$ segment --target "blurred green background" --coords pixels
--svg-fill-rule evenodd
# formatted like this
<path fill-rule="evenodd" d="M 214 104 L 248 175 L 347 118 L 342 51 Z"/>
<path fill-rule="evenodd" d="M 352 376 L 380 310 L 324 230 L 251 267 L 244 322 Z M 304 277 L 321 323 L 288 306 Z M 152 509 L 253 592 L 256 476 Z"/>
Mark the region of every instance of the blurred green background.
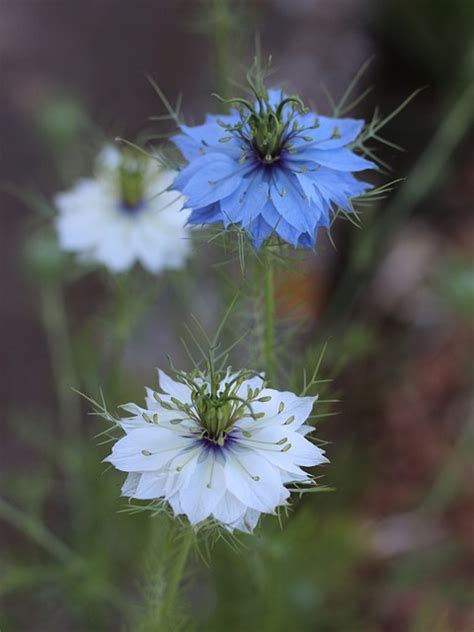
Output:
<path fill-rule="evenodd" d="M 218 542 L 208 561 L 195 557 L 184 589 L 189 618 L 184 629 L 345 632 L 472 632 L 474 628 L 474 519 L 473 470 L 474 422 L 472 412 L 474 197 L 474 4 L 469 0 L 137 0 L 133 3 L 116 0 L 3 0 L 0 4 L 0 69 L 3 89 L 0 105 L 0 245 L 1 249 L 0 402 L 2 437 L 0 444 L 0 626 L 1 632 L 135 630 L 141 617 L 143 584 L 166 550 L 169 523 L 120 512 L 120 475 L 99 463 L 108 450 L 94 437 L 104 428 L 70 387 L 96 394 L 99 384 L 113 404 L 142 398 L 142 386 L 155 380 L 153 366 L 164 365 L 169 352 L 178 366 L 186 363 L 179 339 L 190 305 L 208 327 L 215 325 L 219 309 L 218 282 L 209 267 L 214 255 L 201 242 L 185 282 L 172 276 L 113 280 L 100 273 L 79 274 L 57 251 L 49 231 L 52 195 L 90 172 L 92 157 L 102 141 L 118 135 L 132 139 L 152 126 L 149 117 L 163 110 L 144 73 L 151 73 L 172 103 L 182 92 L 185 120 L 196 123 L 214 106 L 210 92 L 228 93 L 253 55 L 256 32 L 264 52 L 273 54 L 276 83 L 283 82 L 323 113 L 330 112 L 326 92 L 339 99 L 364 61 L 374 57 L 360 87 L 375 86 L 354 112 L 369 119 L 376 107 L 387 115 L 418 87 L 426 87 L 387 127 L 384 135 L 406 151 L 383 146 L 380 156 L 393 168 L 387 179 L 403 178 L 388 198 L 364 212 L 362 231 L 340 221 L 333 237 L 338 249 L 322 238 L 318 253 L 305 258 L 305 279 L 289 278 L 284 287 L 289 303 L 299 304 L 308 324 L 304 345 L 291 354 L 295 377 L 329 342 L 320 374 L 334 379 L 323 394 L 340 400 L 319 423 L 317 435 L 327 441 L 330 463 L 323 481 L 337 490 L 298 501 L 283 529 L 268 517 L 255 537 L 243 539 L 238 553 Z"/>

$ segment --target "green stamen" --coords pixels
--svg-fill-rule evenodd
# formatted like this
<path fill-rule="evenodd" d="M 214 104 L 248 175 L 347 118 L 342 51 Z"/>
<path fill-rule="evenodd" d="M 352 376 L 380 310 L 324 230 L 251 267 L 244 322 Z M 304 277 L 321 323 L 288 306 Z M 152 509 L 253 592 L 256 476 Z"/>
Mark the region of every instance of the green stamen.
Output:
<path fill-rule="evenodd" d="M 122 160 L 118 172 L 118 181 L 119 193 L 122 204 L 127 210 L 135 210 L 143 201 L 145 185 L 146 157 L 130 148 L 127 148 L 122 151 Z"/>
<path fill-rule="evenodd" d="M 275 106 L 270 103 L 269 96 L 264 84 L 265 74 L 259 66 L 259 60 L 255 60 L 253 67 L 247 74 L 247 80 L 251 90 L 255 97 L 257 103 L 253 103 L 246 99 L 240 98 L 225 99 L 216 94 L 213 95 L 222 103 L 240 110 L 240 122 L 232 125 L 218 122 L 227 132 L 244 140 L 247 144 L 265 164 L 271 164 L 279 160 L 283 150 L 289 151 L 291 137 L 300 136 L 306 130 L 312 128 L 304 127 L 300 128 L 297 120 L 292 121 L 297 109 L 302 113 L 308 112 L 299 96 L 291 96 L 285 97 Z M 219 141 L 228 142 L 230 136 L 225 136 Z M 285 106 L 291 106 L 291 110 L 285 110 Z M 306 136 L 302 138 L 313 140 Z"/>

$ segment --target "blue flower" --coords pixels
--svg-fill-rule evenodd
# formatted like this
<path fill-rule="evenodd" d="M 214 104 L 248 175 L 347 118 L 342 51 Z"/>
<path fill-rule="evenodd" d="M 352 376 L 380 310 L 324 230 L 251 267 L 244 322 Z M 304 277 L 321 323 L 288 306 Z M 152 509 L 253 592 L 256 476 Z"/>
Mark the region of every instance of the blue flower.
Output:
<path fill-rule="evenodd" d="M 186 195 L 188 206 L 193 209 L 189 219 L 189 224 L 209 224 L 238 225 L 249 233 L 254 245 L 258 249 L 266 239 L 274 234 L 296 247 L 315 247 L 318 226 L 329 227 L 332 211 L 338 207 L 347 212 L 352 210 L 351 200 L 368 190 L 373 185 L 357 180 L 352 173 L 375 168 L 375 164 L 354 153 L 350 147 L 360 134 L 365 121 L 346 118 L 331 118 L 308 112 L 298 97 L 288 97 L 278 90 L 255 92 L 257 99 L 254 104 L 242 98 L 230 101 L 238 107 L 226 115 L 218 116 L 207 114 L 204 124 L 192 127 L 180 125 L 181 133 L 172 139 L 188 162 L 175 180 L 174 188 Z"/>

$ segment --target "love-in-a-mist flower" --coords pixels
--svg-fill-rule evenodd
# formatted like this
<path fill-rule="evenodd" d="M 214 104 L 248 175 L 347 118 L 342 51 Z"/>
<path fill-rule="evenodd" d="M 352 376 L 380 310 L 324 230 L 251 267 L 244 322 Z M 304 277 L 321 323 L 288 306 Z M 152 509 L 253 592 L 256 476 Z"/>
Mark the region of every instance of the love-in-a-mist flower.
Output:
<path fill-rule="evenodd" d="M 329 227 L 333 210 L 338 207 L 349 213 L 353 210 L 351 201 L 373 186 L 359 180 L 352 173 L 375 168 L 374 164 L 352 151 L 351 147 L 363 128 L 364 121 L 347 118 L 330 118 L 307 111 L 298 97 L 286 95 L 279 90 L 266 90 L 261 79 L 250 75 L 249 82 L 256 100 L 232 99 L 226 102 L 236 108 L 227 115 L 207 115 L 204 124 L 192 127 L 180 125 L 181 133 L 172 139 L 189 163 L 180 173 L 173 186 L 185 195 L 192 210 L 190 224 L 223 224 L 226 228 L 231 224 L 239 226 L 249 233 L 257 249 L 272 233 L 296 247 L 314 247 L 318 226 Z"/>
<path fill-rule="evenodd" d="M 185 228 L 189 213 L 184 207 L 184 197 L 176 191 L 169 191 L 177 172 L 164 166 L 157 160 L 130 148 L 120 150 L 108 145 L 98 156 L 95 177 L 79 180 L 72 189 L 55 196 L 55 204 L 58 210 L 56 225 L 61 249 L 79 254 L 82 260 L 103 264 L 113 272 L 121 272 L 130 268 L 137 262 L 154 274 L 165 268 L 178 268 L 182 267 L 191 250 L 189 229 Z"/>
<path fill-rule="evenodd" d="M 127 434 L 116 443 L 106 460 L 128 475 L 122 490 L 123 495 L 136 499 L 161 500 L 171 507 L 175 515 L 185 515 L 193 526 L 210 518 L 231 530 L 252 531 L 262 513 L 273 514 L 279 506 L 287 505 L 290 494 L 289 485 L 315 484 L 312 475 L 302 469 L 328 462 L 323 451 L 306 438 L 313 428 L 306 423 L 317 397 L 300 397 L 292 393 L 267 388 L 262 377 L 245 371 L 234 373 L 229 369 L 227 373 L 191 374 L 176 372 L 176 380 L 159 371 L 161 393 L 147 389 L 146 406 L 142 408 L 135 404 L 128 404 L 123 407 L 132 415 L 117 422 Z"/>

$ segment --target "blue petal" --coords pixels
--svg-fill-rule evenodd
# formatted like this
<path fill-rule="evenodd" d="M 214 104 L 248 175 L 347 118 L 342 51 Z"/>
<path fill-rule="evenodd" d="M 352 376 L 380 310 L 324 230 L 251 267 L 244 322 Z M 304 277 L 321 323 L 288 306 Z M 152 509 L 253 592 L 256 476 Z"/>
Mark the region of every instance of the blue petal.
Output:
<path fill-rule="evenodd" d="M 351 197 L 355 197 L 373 187 L 372 184 L 359 180 L 350 173 L 337 171 L 329 168 L 321 167 L 318 171 L 312 172 L 311 176 L 315 183 L 323 182 L 329 188 L 338 189 L 343 191 Z"/>
<path fill-rule="evenodd" d="M 297 247 L 306 248 L 314 248 L 316 244 L 316 241 L 317 231 L 316 231 L 310 235 L 309 233 L 302 233 L 300 236 L 296 245 Z"/>
<path fill-rule="evenodd" d="M 188 136 L 182 134 L 178 134 L 170 139 L 178 148 L 184 157 L 187 161 L 191 161 L 197 158 L 201 155 L 200 147 L 198 143 Z"/>
<path fill-rule="evenodd" d="M 302 172 L 296 168 L 294 172 L 303 191 L 309 200 L 316 202 L 319 201 L 320 197 L 314 185 L 314 181 L 306 172 Z"/>
<path fill-rule="evenodd" d="M 252 222 L 247 229 L 250 234 L 253 244 L 256 250 L 258 250 L 266 239 L 273 233 L 272 227 L 267 224 L 263 218 L 262 215 L 258 215 Z"/>
<path fill-rule="evenodd" d="M 182 169 L 174 181 L 173 188 L 182 191 L 194 175 L 209 164 L 213 164 L 217 161 L 221 161 L 221 154 L 217 152 L 213 152 L 204 154 L 195 159 Z"/>
<path fill-rule="evenodd" d="M 364 125 L 364 121 L 355 119 L 345 118 L 333 118 L 322 116 L 317 116 L 313 113 L 309 113 L 304 115 L 297 115 L 296 119 L 302 126 L 309 126 L 313 125 L 316 117 L 319 125 L 314 129 L 308 129 L 304 131 L 304 136 L 311 137 L 314 142 L 308 142 L 300 138 L 296 138 L 293 142 L 293 149 L 307 149 L 311 148 L 320 149 L 334 149 L 343 147 L 353 142 L 359 135 Z M 337 139 L 332 137 L 337 129 L 338 135 Z"/>
<path fill-rule="evenodd" d="M 330 219 L 331 215 L 331 207 L 328 205 L 321 215 L 319 219 L 319 224 L 320 226 L 325 228 L 329 228 L 331 223 Z"/>
<path fill-rule="evenodd" d="M 228 115 L 217 115 L 207 114 L 203 125 L 191 126 L 181 125 L 180 128 L 183 133 L 192 139 L 202 147 L 216 146 L 223 145 L 220 141 L 221 138 L 228 136 L 226 130 L 218 124 L 218 120 L 228 124 L 233 125 L 239 121 L 241 116 L 235 112 Z"/>
<path fill-rule="evenodd" d="M 310 233 L 313 234 L 316 229 L 319 225 L 327 225 L 327 218 L 329 217 L 330 209 L 330 204 L 327 203 L 321 195 L 318 200 L 310 203 L 310 210 L 308 216 L 311 221 L 311 228 Z"/>
<path fill-rule="evenodd" d="M 244 227 L 251 222 L 261 211 L 268 199 L 269 191 L 269 184 L 265 176 L 265 170 L 261 168 L 257 167 L 243 179 L 239 187 L 232 194 L 221 201 L 221 207 L 224 218 L 224 222 L 231 223 L 241 223 Z"/>
<path fill-rule="evenodd" d="M 272 173 L 271 192 L 270 190 L 271 199 L 276 208 L 286 221 L 302 232 L 311 230 L 307 215 L 309 203 L 300 187 L 293 173 L 283 168 L 278 167 L 274 167 Z"/>
<path fill-rule="evenodd" d="M 182 188 L 182 192 L 186 197 L 190 206 L 194 208 L 210 204 L 228 196 L 240 185 L 241 181 L 245 174 L 250 168 L 246 166 L 242 166 L 230 157 L 222 154 L 211 154 L 207 157 L 213 160 L 208 160 L 203 166 L 192 175 L 186 185 Z"/>
<path fill-rule="evenodd" d="M 358 180 L 351 174 L 337 171 L 327 168 L 322 167 L 314 172 L 309 172 L 308 177 L 312 182 L 323 198 L 329 203 L 333 202 L 337 204 L 346 211 L 350 212 L 352 208 L 349 200 L 363 193 L 373 186 L 369 184 Z"/>
<path fill-rule="evenodd" d="M 346 148 L 325 150 L 324 149 L 304 149 L 298 153 L 291 156 L 291 159 L 297 161 L 301 160 L 308 161 L 313 161 L 319 164 L 336 170 L 345 171 L 359 171 L 377 168 L 374 163 L 355 154 Z"/>
<path fill-rule="evenodd" d="M 188 224 L 198 225 L 203 224 L 212 224 L 222 222 L 222 216 L 219 204 L 215 203 L 204 207 L 193 209 L 188 219 Z"/>
<path fill-rule="evenodd" d="M 262 216 L 266 223 L 272 228 L 272 232 L 276 233 L 284 241 L 296 246 L 303 231 L 297 229 L 286 221 L 277 210 L 274 205 L 273 202 L 269 201 L 262 210 Z"/>

